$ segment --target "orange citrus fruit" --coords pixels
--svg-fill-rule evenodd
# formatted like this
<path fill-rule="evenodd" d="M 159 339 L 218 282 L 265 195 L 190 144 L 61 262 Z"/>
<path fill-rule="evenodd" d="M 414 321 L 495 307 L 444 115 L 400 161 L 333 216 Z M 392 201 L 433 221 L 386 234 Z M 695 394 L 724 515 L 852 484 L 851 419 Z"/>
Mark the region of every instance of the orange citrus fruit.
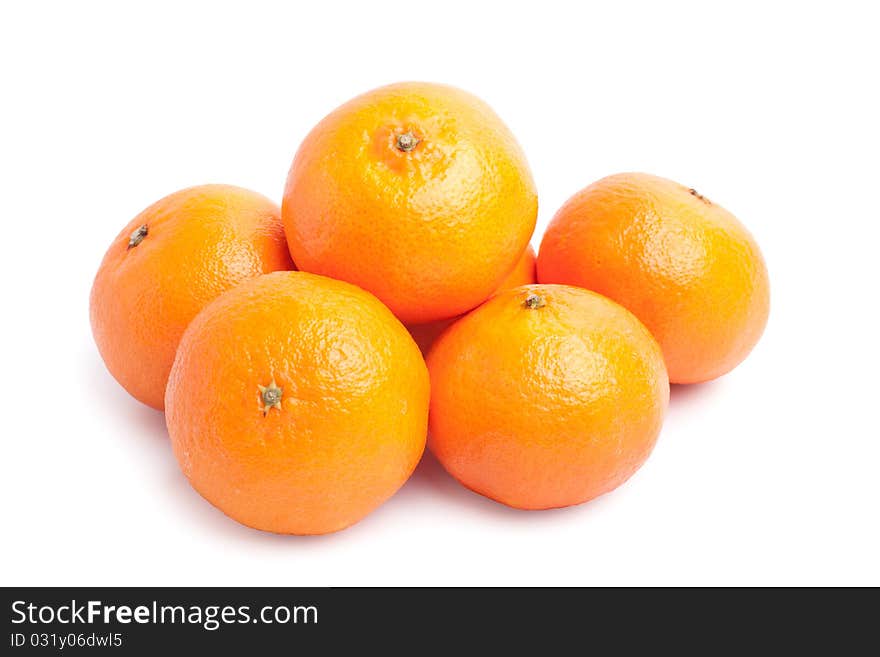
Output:
<path fill-rule="evenodd" d="M 401 323 L 372 295 L 350 284 L 303 272 L 278 272 L 250 280 L 220 296 L 195 318 L 182 338 L 167 389 L 166 416 L 173 449 L 181 467 L 195 489 L 227 515 L 250 527 L 285 534 L 320 534 L 340 530 L 360 520 L 387 499 L 408 479 L 424 450 L 429 396 L 428 374 L 418 348 Z"/>
<path fill-rule="evenodd" d="M 149 206 L 123 228 L 108 249 L 93 283 L 90 300 L 91 325 L 96 343 L 109 371 L 128 392 L 143 403 L 161 410 L 168 376 L 180 338 L 188 324 L 206 304 L 241 281 L 268 272 L 293 268 L 286 245 L 278 206 L 260 194 L 230 185 L 204 185 L 178 191 Z"/>
<path fill-rule="evenodd" d="M 668 401 L 669 385 L 660 349 L 646 328 L 626 309 L 598 294 L 578 288 L 559 285 L 530 285 L 503 291 L 451 326 L 439 337 L 426 358 L 431 379 L 430 448 L 449 473 L 470 489 L 510 506 L 525 509 L 540 509 L 579 504 L 618 487 L 638 469 L 654 447 Z"/>
<path fill-rule="evenodd" d="M 763 257 L 753 237 L 732 214 L 694 190 L 666 179 L 642 173 L 628 173 L 610 176 L 592 184 L 568 200 L 552 220 L 544 236 L 538 258 L 538 278 L 541 283 L 560 283 L 579 286 L 604 294 L 632 311 L 651 331 L 661 346 L 672 383 L 694 383 L 713 379 L 730 371 L 748 355 L 763 333 L 769 311 L 769 279 Z"/>
<path fill-rule="evenodd" d="M 509 130 L 487 105 L 469 93 L 448 86 L 424 83 L 399 83 L 368 92 L 335 109 L 310 132 L 298 150 L 289 173 L 281 209 L 291 253 L 300 269 L 351 282 L 377 295 L 404 323 L 422 323 L 453 317 L 477 306 L 499 286 L 527 245 L 535 225 L 537 209 L 536 189 L 525 157 Z"/>
<path fill-rule="evenodd" d="M 499 286 L 495 293 L 502 290 L 537 282 L 535 267 L 536 255 L 532 247 L 528 246 L 512 270 Z M 423 354 L 426 354 L 436 338 L 449 326 L 460 318 L 461 316 L 446 320 L 440 320 L 424 324 L 407 325 L 407 327 Z"/>

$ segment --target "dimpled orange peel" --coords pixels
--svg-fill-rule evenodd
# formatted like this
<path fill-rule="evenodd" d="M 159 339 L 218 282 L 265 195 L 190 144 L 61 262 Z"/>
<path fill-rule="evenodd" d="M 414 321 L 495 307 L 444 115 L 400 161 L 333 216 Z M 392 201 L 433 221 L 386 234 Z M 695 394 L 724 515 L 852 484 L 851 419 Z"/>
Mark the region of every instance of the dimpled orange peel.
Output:
<path fill-rule="evenodd" d="M 176 192 L 149 206 L 125 226 L 108 249 L 94 280 L 90 298 L 90 316 L 93 335 L 108 370 L 125 389 L 138 400 L 159 410 L 163 408 L 166 383 L 180 338 L 188 324 L 207 303 L 242 281 L 268 272 L 293 268 L 285 242 L 278 205 L 254 191 L 228 185 L 201 185 Z"/>
<path fill-rule="evenodd" d="M 308 135 L 296 153 L 287 181 L 281 210 L 291 254 L 300 269 L 351 282 L 373 293 L 407 325 L 451 318 L 475 307 L 496 290 L 527 246 L 535 225 L 538 204 L 535 186 L 524 155 L 509 130 L 484 102 L 464 91 L 444 85 L 412 82 L 381 87 L 357 97 L 328 114 Z"/>
<path fill-rule="evenodd" d="M 733 215 L 696 190 L 660 177 L 639 173 L 611 175 L 589 186 L 568 200 L 552 220 L 544 236 L 537 260 L 539 282 L 571 284 L 596 291 L 629 308 L 650 329 L 662 348 L 672 383 L 697 383 L 716 378 L 736 367 L 752 350 L 764 330 L 769 312 L 769 279 L 761 251 L 750 233 Z"/>
<path fill-rule="evenodd" d="M 166 397 L 166 418 L 174 454 L 194 488 L 224 513 L 250 527 L 285 534 L 319 534 L 337 531 L 357 522 L 389 498 L 410 476 L 424 450 L 429 394 L 428 373 L 416 343 L 392 313 L 372 295 L 350 284 L 303 272 L 277 272 L 248 281 L 219 297 L 196 317 L 183 336 L 170 377 Z"/>
<path fill-rule="evenodd" d="M 659 432 L 668 401 L 669 385 L 660 349 L 646 328 L 628 310 L 593 292 L 563 285 L 530 285 L 503 291 L 451 326 L 437 340 L 426 357 L 432 383 L 429 447 L 448 472 L 470 489 L 504 504 L 523 509 L 544 509 L 582 503 L 616 488 L 633 474 L 650 454 Z"/>

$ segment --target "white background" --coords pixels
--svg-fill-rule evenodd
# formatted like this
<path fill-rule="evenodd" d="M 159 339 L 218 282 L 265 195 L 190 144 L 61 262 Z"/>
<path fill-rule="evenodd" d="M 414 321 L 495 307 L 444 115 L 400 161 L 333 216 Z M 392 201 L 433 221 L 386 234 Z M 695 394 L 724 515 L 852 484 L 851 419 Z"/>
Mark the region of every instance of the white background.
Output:
<path fill-rule="evenodd" d="M 876 19 L 865 4 L 731 3 L 724 10 L 705 3 L 484 3 L 434 2 L 282 3 L 3 3 L 0 13 L 0 234 L 2 238 L 2 521 L 1 584 L 187 585 L 656 584 L 880 584 L 878 266 L 880 150 Z M 400 493 L 362 523 L 334 536 L 299 538 L 265 534 L 237 525 L 201 499 L 178 472 L 161 415 L 130 399 L 105 370 L 90 336 L 87 307 L 91 279 L 110 240 L 143 207 L 178 188 L 206 182 L 232 182 L 280 199 L 288 166 L 299 141 L 324 114 L 353 95 L 382 84 L 411 78 L 456 84 L 486 99 L 513 129 L 528 155 L 541 195 L 538 233 L 567 196 L 601 176 L 624 170 L 646 170 L 695 187 L 742 218 L 762 246 L 771 274 L 772 310 L 766 336 L 743 366 L 714 384 L 674 389 L 667 421 L 652 458 L 627 485 L 582 507 L 546 512 L 513 511 L 463 489 L 428 456 Z"/>

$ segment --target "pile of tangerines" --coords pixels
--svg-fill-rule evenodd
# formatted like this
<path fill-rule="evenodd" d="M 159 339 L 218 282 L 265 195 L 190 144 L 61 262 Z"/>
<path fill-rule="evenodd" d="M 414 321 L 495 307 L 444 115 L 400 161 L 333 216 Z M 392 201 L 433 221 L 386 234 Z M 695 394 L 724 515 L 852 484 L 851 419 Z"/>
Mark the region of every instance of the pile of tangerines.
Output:
<path fill-rule="evenodd" d="M 655 445 L 669 398 L 669 383 L 698 383 L 723 375 L 744 359 L 762 334 L 769 310 L 768 276 L 758 246 L 737 218 L 694 190 L 657 176 L 633 173 L 609 176 L 576 193 L 554 216 L 536 254 L 529 245 L 536 224 L 537 194 L 526 160 L 512 134 L 487 105 L 468 93 L 439 84 L 405 83 L 380 88 L 353 99 L 324 118 L 303 141 L 290 168 L 281 208 L 258 193 L 227 185 L 204 185 L 175 192 L 142 211 L 114 239 L 95 278 L 90 299 L 92 331 L 108 370 L 134 398 L 165 412 L 171 443 L 182 470 L 199 493 L 229 516 L 251 527 L 280 533 L 317 534 L 340 530 L 360 520 L 396 492 L 412 473 L 427 445 L 451 475 L 476 492 L 519 509 L 542 509 L 582 503 L 619 486 L 641 466 Z"/>

